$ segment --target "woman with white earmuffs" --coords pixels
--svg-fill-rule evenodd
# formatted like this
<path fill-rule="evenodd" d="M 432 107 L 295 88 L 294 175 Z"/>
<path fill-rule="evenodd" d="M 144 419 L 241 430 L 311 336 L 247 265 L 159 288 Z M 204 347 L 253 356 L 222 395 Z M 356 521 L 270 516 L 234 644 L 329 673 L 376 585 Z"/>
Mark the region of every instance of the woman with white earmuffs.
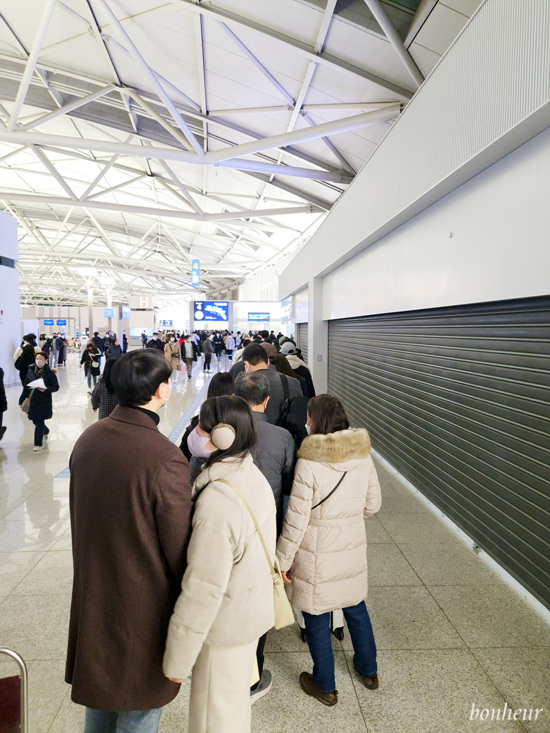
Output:
<path fill-rule="evenodd" d="M 247 403 L 239 397 L 231 395 L 208 399 L 202 406 L 199 418 L 205 449 L 211 453 L 193 487 L 194 512 L 187 558 L 188 564 L 182 582 L 182 590 L 170 621 L 163 666 L 164 674 L 173 681 L 182 682 L 192 673 L 188 732 L 193 733 L 247 733 L 250 729 L 250 686 L 258 681 L 256 650 L 258 641 L 274 624 L 273 582 L 266 555 L 273 560 L 275 553 L 276 529 L 276 507 L 270 485 L 253 462 L 249 451 L 257 439 L 254 417 Z"/>

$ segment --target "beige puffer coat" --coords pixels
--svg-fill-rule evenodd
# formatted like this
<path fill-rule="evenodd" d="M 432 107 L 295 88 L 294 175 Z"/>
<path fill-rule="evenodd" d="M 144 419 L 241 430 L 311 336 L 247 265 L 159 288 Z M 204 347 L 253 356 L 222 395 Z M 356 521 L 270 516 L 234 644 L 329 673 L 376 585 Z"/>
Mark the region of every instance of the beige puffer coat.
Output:
<path fill-rule="evenodd" d="M 203 470 L 195 482 L 194 491 L 197 497 L 192 522 L 192 532 L 187 554 L 187 568 L 183 577 L 181 593 L 177 601 L 170 621 L 162 670 L 168 678 L 184 679 L 189 676 L 204 643 L 214 646 L 241 645 L 258 639 L 274 625 L 273 583 L 266 556 L 249 513 L 234 490 L 217 479 L 223 478 L 238 488 L 252 509 L 271 557 L 275 557 L 276 525 L 276 509 L 273 494 L 269 484 L 254 463 L 251 455 L 247 454 L 244 459 L 227 458 Z"/>
<path fill-rule="evenodd" d="M 317 615 L 327 612 L 356 605 L 366 598 L 367 590 L 367 562 L 364 518 L 376 513 L 381 505 L 380 485 L 370 452 L 370 439 L 366 429 L 343 430 L 329 435 L 314 434 L 304 440 L 299 451 L 294 481 L 282 532 L 277 545 L 277 553 L 282 571 L 292 570 L 292 583 L 286 586 L 291 604 L 296 609 Z M 348 472 L 334 494 L 316 509 L 311 509 L 329 494 L 341 478 L 344 472 Z"/>

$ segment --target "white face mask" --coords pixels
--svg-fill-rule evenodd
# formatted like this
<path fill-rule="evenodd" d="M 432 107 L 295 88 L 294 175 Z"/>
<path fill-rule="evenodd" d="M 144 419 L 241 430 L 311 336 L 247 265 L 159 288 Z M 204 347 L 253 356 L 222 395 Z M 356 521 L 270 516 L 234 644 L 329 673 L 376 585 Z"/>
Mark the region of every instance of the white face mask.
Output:
<path fill-rule="evenodd" d="M 175 342 L 175 338 L 171 337 L 173 338 L 170 338 L 171 343 L 172 342 Z"/>
<path fill-rule="evenodd" d="M 201 437 L 194 429 L 188 436 L 187 443 L 189 450 L 193 456 L 204 458 L 209 458 L 212 452 L 206 448 L 206 444 L 210 441 L 210 437 Z"/>
<path fill-rule="evenodd" d="M 46 363 L 45 360 L 39 360 L 37 359 L 35 363 L 36 363 L 36 366 L 40 368 L 44 367 Z"/>

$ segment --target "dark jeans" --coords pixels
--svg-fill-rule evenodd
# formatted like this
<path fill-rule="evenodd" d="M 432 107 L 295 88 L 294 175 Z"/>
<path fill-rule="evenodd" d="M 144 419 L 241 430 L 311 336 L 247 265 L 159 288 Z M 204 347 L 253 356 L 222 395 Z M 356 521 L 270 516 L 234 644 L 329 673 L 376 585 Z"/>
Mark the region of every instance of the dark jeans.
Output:
<path fill-rule="evenodd" d="M 251 691 L 255 691 L 260 683 L 263 671 L 265 658 L 264 655 L 264 650 L 267 636 L 267 632 L 259 639 L 257 648 L 256 653 L 258 668 L 260 680 L 255 684 L 251 687 Z"/>
<path fill-rule="evenodd" d="M 58 350 L 58 362 L 57 360 L 58 365 L 62 365 L 63 364 L 64 348 L 63 346 L 62 348 Z"/>
<path fill-rule="evenodd" d="M 147 710 L 116 712 L 107 712 L 86 708 L 85 717 L 85 733 L 157 733 L 162 713 L 162 708 Z"/>
<path fill-rule="evenodd" d="M 50 432 L 48 427 L 45 424 L 45 420 L 32 420 L 35 426 L 34 439 L 34 446 L 42 446 L 43 442 L 43 436 L 48 434 Z"/>
<path fill-rule="evenodd" d="M 313 680 L 316 686 L 326 693 L 332 693 L 335 689 L 334 657 L 332 648 L 330 624 L 330 613 L 314 615 L 302 611 L 306 629 L 306 638 L 313 661 Z M 355 606 L 343 609 L 353 647 L 358 671 L 362 676 L 374 677 L 377 673 L 376 647 L 370 618 L 364 601 Z"/>
<path fill-rule="evenodd" d="M 212 355 L 211 353 L 205 353 L 204 356 L 204 364 L 203 371 L 209 370 L 211 365 L 211 361 Z"/>

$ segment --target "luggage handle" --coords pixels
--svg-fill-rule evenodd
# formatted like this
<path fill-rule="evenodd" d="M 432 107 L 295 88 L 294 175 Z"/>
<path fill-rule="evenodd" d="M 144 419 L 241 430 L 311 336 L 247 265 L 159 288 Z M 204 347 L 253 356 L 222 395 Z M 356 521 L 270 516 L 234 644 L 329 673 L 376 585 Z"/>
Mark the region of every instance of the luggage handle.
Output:
<path fill-rule="evenodd" d="M 21 725 L 20 729 L 21 733 L 27 733 L 28 729 L 28 674 L 26 665 L 22 657 L 13 650 L 6 648 L 0 648 L 0 654 L 4 654 L 10 657 L 18 664 L 21 674 L 21 692 L 20 707 Z"/>

